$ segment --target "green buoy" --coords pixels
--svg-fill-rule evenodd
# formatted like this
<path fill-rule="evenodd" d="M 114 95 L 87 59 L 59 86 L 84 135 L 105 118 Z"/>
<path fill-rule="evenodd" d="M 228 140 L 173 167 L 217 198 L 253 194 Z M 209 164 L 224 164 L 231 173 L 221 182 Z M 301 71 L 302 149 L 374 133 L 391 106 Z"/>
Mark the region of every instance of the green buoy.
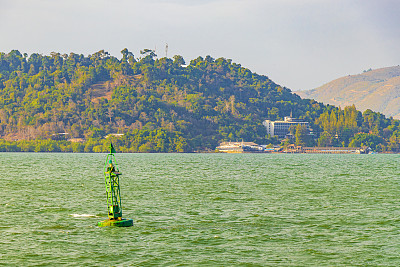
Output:
<path fill-rule="evenodd" d="M 105 165 L 104 169 L 106 190 L 107 201 L 108 211 L 108 219 L 98 222 L 98 226 L 102 227 L 106 226 L 110 226 L 125 227 L 133 226 L 133 219 L 126 219 L 122 218 L 122 210 L 120 192 L 119 177 L 121 174 L 117 166 L 114 154 L 115 150 L 111 142 L 110 147 L 110 152 L 107 156 Z"/>

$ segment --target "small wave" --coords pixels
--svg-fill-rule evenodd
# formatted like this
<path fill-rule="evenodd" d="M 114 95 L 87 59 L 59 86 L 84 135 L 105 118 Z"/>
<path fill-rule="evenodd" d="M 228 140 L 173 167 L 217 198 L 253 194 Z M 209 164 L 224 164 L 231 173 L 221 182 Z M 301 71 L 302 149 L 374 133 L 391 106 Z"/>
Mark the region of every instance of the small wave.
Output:
<path fill-rule="evenodd" d="M 96 215 L 90 214 L 71 214 L 69 215 L 76 218 L 79 217 L 98 217 Z"/>

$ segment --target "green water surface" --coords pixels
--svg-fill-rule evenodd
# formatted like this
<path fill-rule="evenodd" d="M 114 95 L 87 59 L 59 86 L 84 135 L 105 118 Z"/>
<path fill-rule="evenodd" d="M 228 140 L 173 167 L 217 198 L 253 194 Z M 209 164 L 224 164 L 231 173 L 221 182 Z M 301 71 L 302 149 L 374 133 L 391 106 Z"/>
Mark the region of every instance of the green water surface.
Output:
<path fill-rule="evenodd" d="M 276 266 L 400 266 L 400 239 L 399 184 L 400 178 L 399 155 L 294 155 L 272 154 L 116 154 L 122 176 L 121 183 L 123 216 L 134 220 L 134 226 L 129 228 L 97 227 L 97 222 L 107 217 L 103 168 L 106 154 L 0 153 L 0 265 L 21 266 L 33 265 L 112 266 Z"/>

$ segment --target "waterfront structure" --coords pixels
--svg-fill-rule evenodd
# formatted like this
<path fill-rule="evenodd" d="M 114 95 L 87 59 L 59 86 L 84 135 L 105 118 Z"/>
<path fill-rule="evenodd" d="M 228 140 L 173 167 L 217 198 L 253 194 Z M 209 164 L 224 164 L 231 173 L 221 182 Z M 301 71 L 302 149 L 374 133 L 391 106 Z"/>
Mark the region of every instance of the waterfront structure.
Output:
<path fill-rule="evenodd" d="M 257 144 L 253 142 L 223 142 L 215 149 L 219 151 L 219 152 L 232 153 L 237 153 L 256 152 L 264 152 L 265 149 Z"/>
<path fill-rule="evenodd" d="M 288 116 L 284 118 L 284 121 L 274 121 L 266 120 L 262 123 L 266 128 L 267 132 L 271 137 L 276 136 L 278 136 L 278 138 L 285 138 L 289 133 L 289 128 L 292 126 L 302 125 L 306 126 L 309 131 L 309 123 L 299 119 Z"/>
<path fill-rule="evenodd" d="M 367 154 L 372 150 L 368 147 L 302 147 L 303 153 L 322 154 Z"/>
<path fill-rule="evenodd" d="M 288 146 L 281 152 L 286 153 L 298 153 L 317 154 L 367 154 L 372 150 L 368 147 L 307 147 L 297 146 L 293 144 L 292 144 Z"/>

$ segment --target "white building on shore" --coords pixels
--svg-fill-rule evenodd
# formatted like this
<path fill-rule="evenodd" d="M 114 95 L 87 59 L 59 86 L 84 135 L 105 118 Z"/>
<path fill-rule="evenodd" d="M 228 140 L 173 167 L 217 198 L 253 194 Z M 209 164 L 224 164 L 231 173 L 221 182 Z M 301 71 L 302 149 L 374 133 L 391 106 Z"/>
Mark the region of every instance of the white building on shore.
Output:
<path fill-rule="evenodd" d="M 289 128 L 292 126 L 302 125 L 306 126 L 309 131 L 309 123 L 305 122 L 300 119 L 293 118 L 289 117 L 285 117 L 283 121 L 275 121 L 265 120 L 263 123 L 267 130 L 267 133 L 271 136 L 278 136 L 278 138 L 285 138 L 286 136 L 289 132 Z"/>
<path fill-rule="evenodd" d="M 265 150 L 263 147 L 253 142 L 245 142 L 241 141 L 243 142 L 223 142 L 215 149 L 219 151 L 219 152 L 232 153 L 237 153 L 256 152 L 261 152 Z"/>

